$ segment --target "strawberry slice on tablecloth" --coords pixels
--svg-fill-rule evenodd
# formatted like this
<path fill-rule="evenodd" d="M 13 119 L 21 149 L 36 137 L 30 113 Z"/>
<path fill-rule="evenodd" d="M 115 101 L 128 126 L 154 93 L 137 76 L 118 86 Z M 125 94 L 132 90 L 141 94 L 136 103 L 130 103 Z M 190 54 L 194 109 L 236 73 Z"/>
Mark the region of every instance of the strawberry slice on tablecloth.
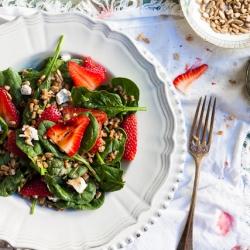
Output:
<path fill-rule="evenodd" d="M 83 86 L 92 91 L 99 87 L 106 79 L 105 69 L 101 66 L 96 66 L 93 61 L 90 57 L 87 57 L 84 62 L 83 66 L 80 65 L 74 62 L 68 62 L 68 69 L 71 76 L 73 80 L 75 86 Z"/>
<path fill-rule="evenodd" d="M 74 118 L 73 118 L 63 123 L 58 123 L 53 126 L 48 130 L 46 134 L 54 143 L 58 145 L 60 149 L 66 153 L 67 155 L 72 156 L 78 152 L 82 138 L 87 127 L 90 121 L 90 119 L 86 116 L 79 116 Z"/>
<path fill-rule="evenodd" d="M 107 114 L 104 112 L 100 110 L 96 110 L 84 108 L 67 107 L 64 107 L 62 111 L 63 115 L 65 115 L 67 114 L 72 118 L 79 114 L 85 112 L 89 112 L 93 114 L 91 115 L 94 115 L 98 122 L 103 123 L 107 118 Z"/>
<path fill-rule="evenodd" d="M 43 112 L 35 125 L 35 128 L 38 128 L 39 125 L 42 121 L 47 120 L 51 121 L 56 123 L 58 120 L 62 119 L 62 115 L 58 108 L 54 105 L 49 106 L 51 107 L 46 108 Z"/>
<path fill-rule="evenodd" d="M 127 135 L 127 139 L 125 144 L 125 148 L 123 158 L 126 160 L 130 161 L 134 160 L 137 150 L 137 120 L 135 114 L 132 114 L 124 118 L 120 126 L 123 128 Z"/>
<path fill-rule="evenodd" d="M 202 65 L 196 68 L 192 68 L 187 71 L 184 73 L 176 77 L 173 82 L 174 86 L 184 94 L 187 94 L 188 89 L 192 83 L 202 75 L 208 67 L 207 63 Z"/>
<path fill-rule="evenodd" d="M 42 181 L 40 176 L 36 176 L 38 177 L 35 177 L 31 180 L 26 183 L 22 188 L 20 191 L 20 194 L 28 196 L 37 196 L 48 197 L 52 196 L 52 195 L 49 190 L 46 183 Z"/>
<path fill-rule="evenodd" d="M 8 126 L 9 127 L 13 128 L 17 128 L 19 126 L 20 120 L 20 115 L 18 111 L 13 103 L 9 98 L 7 92 L 4 88 L 0 87 L 0 115 L 5 121 Z"/>

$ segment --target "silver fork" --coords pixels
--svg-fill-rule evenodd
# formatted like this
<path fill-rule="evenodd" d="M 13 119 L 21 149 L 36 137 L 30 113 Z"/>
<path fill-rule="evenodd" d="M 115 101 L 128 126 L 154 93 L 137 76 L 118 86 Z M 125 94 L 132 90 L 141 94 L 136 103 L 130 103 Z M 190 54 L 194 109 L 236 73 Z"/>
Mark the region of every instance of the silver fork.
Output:
<path fill-rule="evenodd" d="M 206 96 L 204 99 L 198 123 L 198 126 L 196 130 L 196 125 L 201 103 L 202 97 L 199 100 L 193 122 L 190 133 L 189 142 L 189 151 L 193 157 L 195 161 L 195 175 L 194 184 L 191 202 L 188 216 L 184 230 L 178 246 L 177 250 L 193 250 L 193 225 L 195 206 L 198 188 L 199 176 L 201 164 L 203 159 L 209 152 L 212 141 L 212 134 L 213 130 L 215 113 L 216 105 L 216 97 L 214 100 L 212 113 L 210 122 L 209 131 L 208 128 L 208 123 L 211 103 L 212 101 L 212 97 L 210 97 L 205 119 L 205 123 L 202 130 L 202 124 L 206 101 Z"/>

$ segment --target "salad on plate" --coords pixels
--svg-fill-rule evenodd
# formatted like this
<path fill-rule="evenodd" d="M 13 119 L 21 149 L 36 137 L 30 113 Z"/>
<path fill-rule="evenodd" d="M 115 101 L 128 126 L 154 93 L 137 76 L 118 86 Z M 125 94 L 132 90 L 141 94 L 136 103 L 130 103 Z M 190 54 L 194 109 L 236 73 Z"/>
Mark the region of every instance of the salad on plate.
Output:
<path fill-rule="evenodd" d="M 53 57 L 46 59 L 42 69 L 38 70 L 31 68 L 18 72 L 11 68 L 0 71 L 0 195 L 6 197 L 18 193 L 23 197 L 32 200 L 31 213 L 34 213 L 35 206 L 38 202 L 41 206 L 54 207 L 58 210 L 72 209 L 93 210 L 101 207 L 105 199 L 105 192 L 113 192 L 122 189 L 125 183 L 121 166 L 121 159 L 130 161 L 135 158 L 137 147 L 137 122 L 135 112 L 147 110 L 138 106 L 140 93 L 136 84 L 129 79 L 120 77 L 113 78 L 108 84 L 103 84 L 106 79 L 106 70 L 101 66 L 96 64 L 90 56 L 83 58 L 72 58 L 67 54 L 59 55 L 64 36 L 61 37 Z"/>

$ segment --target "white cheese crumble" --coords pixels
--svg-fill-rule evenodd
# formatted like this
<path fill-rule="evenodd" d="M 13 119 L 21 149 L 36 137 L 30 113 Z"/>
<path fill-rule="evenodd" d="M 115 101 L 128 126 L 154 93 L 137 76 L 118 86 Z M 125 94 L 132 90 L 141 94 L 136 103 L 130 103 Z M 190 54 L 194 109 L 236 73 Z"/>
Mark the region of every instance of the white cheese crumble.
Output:
<path fill-rule="evenodd" d="M 75 179 L 71 179 L 67 181 L 67 184 L 72 185 L 74 188 L 78 193 L 82 193 L 84 191 L 87 186 L 87 185 L 85 181 L 82 177 L 79 177 Z"/>
<path fill-rule="evenodd" d="M 67 61 L 71 59 L 71 55 L 66 53 L 61 55 L 61 59 L 66 62 Z"/>
<path fill-rule="evenodd" d="M 71 92 L 68 90 L 64 88 L 65 89 L 60 90 L 56 95 L 56 101 L 58 104 L 59 105 L 60 105 L 71 100 Z"/>
<path fill-rule="evenodd" d="M 50 197 L 49 195 L 48 199 L 54 202 L 56 202 L 60 200 L 60 199 L 56 197 L 51 197 L 53 196 Z"/>
<path fill-rule="evenodd" d="M 31 95 L 32 91 L 31 87 L 25 84 L 23 84 L 20 90 L 22 95 Z"/>
<path fill-rule="evenodd" d="M 32 142 L 30 141 L 35 140 L 39 140 L 38 134 L 38 130 L 33 127 L 32 127 L 28 125 L 23 125 L 22 130 L 23 132 L 24 130 L 24 133 L 19 135 L 19 137 L 24 137 L 26 138 L 25 143 L 31 146 L 33 146 Z"/>

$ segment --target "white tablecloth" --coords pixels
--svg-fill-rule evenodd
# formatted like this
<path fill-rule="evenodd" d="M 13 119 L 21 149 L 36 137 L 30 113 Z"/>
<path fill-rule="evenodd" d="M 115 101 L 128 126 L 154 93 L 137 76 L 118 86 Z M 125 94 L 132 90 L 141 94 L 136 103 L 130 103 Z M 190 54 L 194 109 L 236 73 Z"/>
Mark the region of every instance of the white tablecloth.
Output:
<path fill-rule="evenodd" d="M 188 96 L 178 92 L 186 119 L 187 133 L 189 133 L 196 106 L 199 98 L 206 95 L 217 97 L 217 108 L 213 141 L 209 156 L 204 159 L 201 171 L 194 226 L 194 250 L 212 250 L 250 249 L 250 213 L 249 209 L 250 201 L 250 171 L 246 170 L 250 167 L 249 146 L 246 137 L 250 129 L 250 99 L 246 92 L 244 84 L 245 72 L 250 53 L 250 49 L 222 49 L 206 42 L 197 36 L 181 16 L 173 16 L 163 17 L 158 14 L 170 13 L 165 10 L 153 13 L 147 10 L 132 14 L 128 12 L 123 15 L 118 14 L 102 17 L 112 26 L 124 31 L 133 39 L 137 39 L 138 35 L 142 33 L 149 39 L 150 43 L 141 42 L 161 63 L 172 80 L 178 75 L 185 72 L 186 65 L 190 66 L 199 58 L 208 65 L 207 71 L 197 80 L 192 84 Z M 154 226 L 134 242 L 125 248 L 129 250 L 173 250 L 177 247 L 187 216 L 194 176 L 194 161 L 188 153 L 182 180 L 176 193 L 168 208 Z M 12 19 L 21 12 L 9 8 L 0 8 L 0 15 L 2 22 Z M 33 12 L 33 9 L 22 9 L 22 14 Z M 179 53 L 180 60 L 174 59 L 174 53 Z M 180 14 L 179 9 L 175 6 L 175 13 Z M 223 131 L 222 135 L 217 134 L 218 131 Z M 186 36 L 194 38 L 189 41 Z M 235 121 L 229 118 L 234 115 Z"/>

